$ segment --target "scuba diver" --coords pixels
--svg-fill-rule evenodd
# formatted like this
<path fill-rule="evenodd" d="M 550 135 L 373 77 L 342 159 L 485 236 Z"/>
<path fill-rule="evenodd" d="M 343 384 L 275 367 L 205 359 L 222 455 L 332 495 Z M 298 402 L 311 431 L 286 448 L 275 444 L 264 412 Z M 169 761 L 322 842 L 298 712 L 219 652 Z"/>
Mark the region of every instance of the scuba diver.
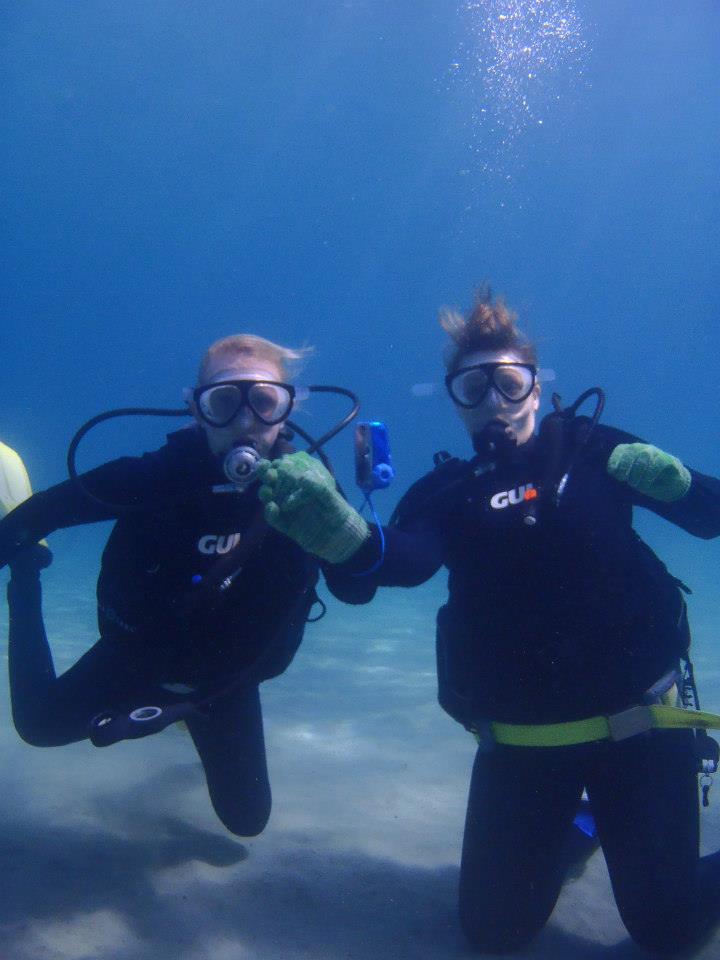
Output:
<path fill-rule="evenodd" d="M 183 718 L 202 762 L 213 807 L 224 825 L 235 834 L 254 837 L 267 825 L 271 804 L 258 683 L 281 674 L 292 661 L 316 596 L 318 561 L 288 538 L 266 527 L 256 495 L 255 467 L 262 457 L 278 457 L 293 450 L 288 418 L 295 402 L 311 390 L 354 395 L 340 387 L 294 387 L 288 380 L 288 366 L 304 354 L 251 335 L 235 335 L 215 342 L 202 358 L 196 389 L 185 391 L 188 408 L 181 411 L 123 410 L 97 416 L 78 432 L 69 452 L 71 479 L 27 499 L 0 520 L 0 566 L 9 563 L 9 666 L 13 721 L 22 739 L 35 746 L 58 746 L 88 738 L 99 746 L 155 732 Z M 100 640 L 63 674 L 57 677 L 42 620 L 40 570 L 52 560 L 49 549 L 37 541 L 56 529 L 104 520 L 116 520 L 103 554 L 97 589 Z M 77 443 L 92 425 L 115 414 L 192 414 L 195 423 L 168 435 L 167 443 L 155 452 L 113 460 L 78 477 L 73 463 Z M 314 445 L 316 449 L 356 414 L 356 409 Z"/>
<path fill-rule="evenodd" d="M 446 387 L 474 447 L 469 461 L 436 454 L 436 466 L 404 495 L 387 527 L 361 526 L 320 465 L 298 452 L 261 468 L 267 522 L 328 563 L 324 574 L 337 598 L 356 604 L 370 601 L 379 586 L 415 586 L 428 580 L 443 564 L 449 569 L 448 598 L 437 617 L 437 660 L 440 704 L 478 738 L 469 794 L 459 880 L 459 915 L 465 935 L 478 951 L 501 954 L 521 949 L 540 931 L 553 911 L 568 865 L 565 846 L 586 790 L 622 919 L 635 942 L 653 954 L 673 954 L 709 935 L 720 914 L 720 854 L 699 858 L 698 774 L 702 768 L 705 798 L 718 747 L 703 728 L 716 726 L 720 718 L 679 708 L 699 705 L 688 656 L 689 636 L 683 587 L 632 528 L 633 507 L 644 507 L 695 536 L 708 539 L 720 535 L 720 481 L 683 465 L 678 459 L 628 433 L 598 423 L 603 393 L 595 388 L 597 407 L 591 417 L 577 415 L 579 401 L 566 411 L 559 403 L 535 431 L 540 395 L 536 350 L 516 325 L 516 316 L 484 287 L 468 315 L 443 310 L 440 323 L 448 335 Z"/>

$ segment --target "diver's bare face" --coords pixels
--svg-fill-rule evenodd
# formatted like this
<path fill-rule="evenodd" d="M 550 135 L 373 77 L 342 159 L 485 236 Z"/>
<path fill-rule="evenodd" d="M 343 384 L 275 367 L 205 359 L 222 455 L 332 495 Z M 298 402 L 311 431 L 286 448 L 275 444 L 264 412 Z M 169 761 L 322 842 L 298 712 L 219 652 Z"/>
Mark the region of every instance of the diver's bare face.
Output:
<path fill-rule="evenodd" d="M 198 414 L 194 401 L 191 405 L 193 415 L 206 436 L 210 449 L 216 456 L 221 457 L 234 447 L 241 444 L 252 446 L 262 457 L 268 457 L 283 427 L 283 423 L 268 425 L 259 420 L 249 406 L 244 405 L 230 423 L 222 427 L 213 426 L 205 422 Z M 282 382 L 284 378 L 280 369 L 274 363 L 256 358 L 231 358 L 221 355 L 212 361 L 203 382 L 200 386 L 227 380 L 249 380 Z"/>
<path fill-rule="evenodd" d="M 506 399 L 495 387 L 491 386 L 481 403 L 474 408 L 466 408 L 456 405 L 456 409 L 470 437 L 477 435 L 493 420 L 499 420 L 507 424 L 515 435 L 518 444 L 526 443 L 534 433 L 540 398 L 540 386 L 536 382 L 529 396 L 519 403 L 515 403 Z M 462 369 L 478 364 L 489 363 L 522 363 L 521 358 L 511 352 L 495 351 L 475 351 L 464 356 L 458 367 Z"/>

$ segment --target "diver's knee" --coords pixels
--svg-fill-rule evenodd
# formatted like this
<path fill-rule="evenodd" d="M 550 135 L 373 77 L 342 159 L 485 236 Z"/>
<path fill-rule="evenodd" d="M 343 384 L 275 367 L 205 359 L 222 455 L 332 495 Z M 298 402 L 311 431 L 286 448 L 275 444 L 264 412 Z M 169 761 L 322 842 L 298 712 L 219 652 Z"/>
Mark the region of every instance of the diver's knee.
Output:
<path fill-rule="evenodd" d="M 498 918 L 490 918 L 486 912 L 480 913 L 461 907 L 459 913 L 461 927 L 468 941 L 477 952 L 500 955 L 513 953 L 525 947 L 540 932 L 538 927 L 521 925 L 507 917 L 506 923 L 498 922 Z"/>
<path fill-rule="evenodd" d="M 271 811 L 271 802 L 256 804 L 251 806 L 241 803 L 211 798 L 214 810 L 225 827 L 232 833 L 241 837 L 254 837 L 262 833 L 268 823 Z"/>
<path fill-rule="evenodd" d="M 218 816 L 225 827 L 233 834 L 240 837 L 255 837 L 261 834 L 267 825 L 269 818 L 269 811 L 261 815 L 248 816 L 246 815 L 239 815 L 233 811 L 221 811 L 215 808 Z"/>
<path fill-rule="evenodd" d="M 13 711 L 13 723 L 16 731 L 20 738 L 27 744 L 34 747 L 50 747 L 58 745 L 52 731 L 52 725 L 48 724 L 45 718 Z"/>
<path fill-rule="evenodd" d="M 708 925 L 709 918 L 699 897 L 692 894 L 692 885 L 689 881 L 685 889 L 679 882 L 666 882 L 645 886 L 644 890 L 635 889 L 630 896 L 620 894 L 616 899 L 621 919 L 633 941 L 650 956 L 669 957 L 687 953 L 702 936 Z"/>
<path fill-rule="evenodd" d="M 673 922 L 664 922 L 658 918 L 632 922 L 624 921 L 627 929 L 632 939 L 639 948 L 652 957 L 670 957 L 678 955 L 685 955 L 696 939 L 698 931 L 691 932 L 687 930 L 681 918 L 673 913 Z"/>
<path fill-rule="evenodd" d="M 655 957 L 668 957 L 685 953 L 702 932 L 703 920 L 695 904 L 682 890 L 678 890 L 671 896 L 672 891 L 663 891 L 662 895 L 654 891 L 646 891 L 642 898 L 637 896 L 629 900 L 622 898 L 617 902 L 621 918 L 634 943 L 648 954 Z"/>
<path fill-rule="evenodd" d="M 53 555 L 45 542 L 26 545 L 9 563 L 11 578 L 8 585 L 10 594 L 39 583 L 40 572 L 52 563 Z"/>

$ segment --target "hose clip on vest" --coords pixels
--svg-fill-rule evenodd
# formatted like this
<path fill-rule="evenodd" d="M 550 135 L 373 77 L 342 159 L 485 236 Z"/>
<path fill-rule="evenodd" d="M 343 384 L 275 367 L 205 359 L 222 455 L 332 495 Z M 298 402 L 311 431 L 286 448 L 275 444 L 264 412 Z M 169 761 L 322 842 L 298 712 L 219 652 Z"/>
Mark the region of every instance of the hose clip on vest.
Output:
<path fill-rule="evenodd" d="M 713 782 L 713 773 L 716 771 L 713 769 L 711 773 L 705 770 L 702 771 L 700 777 L 700 783 L 702 798 L 702 804 L 706 809 L 709 805 L 709 792 Z M 710 762 L 704 760 L 703 765 L 707 764 L 710 765 Z"/>
<path fill-rule="evenodd" d="M 249 445 L 244 444 L 234 447 L 226 454 L 223 464 L 223 468 L 225 475 L 234 486 L 242 490 L 248 486 L 254 481 L 261 458 L 259 452 Z"/>
<path fill-rule="evenodd" d="M 699 782 L 701 790 L 703 808 L 709 806 L 709 792 L 712 786 L 714 775 L 717 771 L 720 763 L 720 747 L 715 739 L 709 736 L 705 730 L 699 729 L 695 731 L 695 749 L 698 762 Z"/>

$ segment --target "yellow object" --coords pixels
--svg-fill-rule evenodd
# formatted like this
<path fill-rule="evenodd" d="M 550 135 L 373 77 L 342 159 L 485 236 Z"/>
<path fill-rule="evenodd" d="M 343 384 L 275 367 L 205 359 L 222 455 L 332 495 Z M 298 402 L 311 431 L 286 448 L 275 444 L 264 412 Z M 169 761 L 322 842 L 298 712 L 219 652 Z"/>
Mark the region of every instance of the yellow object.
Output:
<path fill-rule="evenodd" d="M 21 458 L 14 450 L 0 442 L 0 517 L 5 515 L 31 496 L 32 490 L 28 474 Z"/>
<path fill-rule="evenodd" d="M 490 722 L 482 729 L 472 730 L 479 742 L 487 736 L 499 744 L 524 747 L 560 747 L 605 740 L 619 741 L 653 729 L 720 729 L 720 716 L 700 711 L 690 711 L 678 707 L 662 705 L 639 705 L 610 716 L 598 716 L 581 720 L 550 724 L 528 725 Z"/>
<path fill-rule="evenodd" d="M 0 442 L 0 519 L 9 513 L 33 494 L 28 474 L 21 457 L 11 448 Z M 41 540 L 40 543 L 47 547 L 46 540 Z"/>

